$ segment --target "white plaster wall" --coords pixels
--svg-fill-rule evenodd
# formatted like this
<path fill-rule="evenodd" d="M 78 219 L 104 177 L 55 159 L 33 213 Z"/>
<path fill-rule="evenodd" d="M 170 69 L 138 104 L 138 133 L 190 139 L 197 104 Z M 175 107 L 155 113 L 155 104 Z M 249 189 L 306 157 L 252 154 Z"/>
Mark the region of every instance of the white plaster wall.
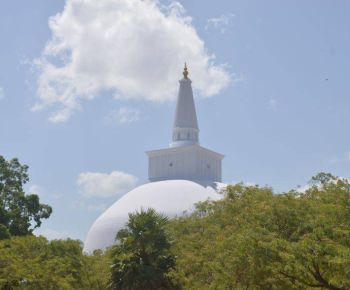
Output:
<path fill-rule="evenodd" d="M 196 157 L 193 151 L 186 151 L 184 152 L 180 152 L 170 153 L 158 156 L 151 157 L 149 162 L 150 168 L 149 176 L 151 180 L 174 179 L 183 177 L 194 178 L 196 175 Z"/>
<path fill-rule="evenodd" d="M 196 163 L 197 171 L 198 176 L 201 176 L 202 179 L 209 180 L 214 180 L 220 182 L 221 182 L 221 159 L 220 159 L 206 151 L 200 150 L 198 150 L 197 153 Z"/>
<path fill-rule="evenodd" d="M 221 157 L 212 152 L 206 150 L 198 146 L 189 146 L 171 150 L 158 151 L 159 154 L 151 155 L 149 159 L 149 177 L 150 181 L 164 180 L 169 179 L 178 179 L 201 180 L 210 180 L 220 182 L 221 180 Z"/>

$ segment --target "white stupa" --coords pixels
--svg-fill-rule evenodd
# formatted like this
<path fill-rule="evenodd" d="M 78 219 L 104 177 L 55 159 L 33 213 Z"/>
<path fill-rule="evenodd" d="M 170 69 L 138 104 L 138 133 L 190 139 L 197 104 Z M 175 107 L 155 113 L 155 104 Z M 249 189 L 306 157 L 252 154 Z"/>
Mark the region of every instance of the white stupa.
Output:
<path fill-rule="evenodd" d="M 149 182 L 134 189 L 124 195 L 98 217 L 90 229 L 84 244 L 84 252 L 91 253 L 96 249 L 102 249 L 114 244 L 116 234 L 127 222 L 129 213 L 137 210 L 151 208 L 170 217 L 193 211 L 195 203 L 209 199 L 215 200 L 221 198 L 217 191 L 221 181 L 221 170 L 223 155 L 200 146 L 198 140 L 199 131 L 192 89 L 186 65 L 184 66 L 183 78 L 179 81 L 180 85 L 173 129 L 172 142 L 168 148 L 146 152 L 149 158 Z"/>

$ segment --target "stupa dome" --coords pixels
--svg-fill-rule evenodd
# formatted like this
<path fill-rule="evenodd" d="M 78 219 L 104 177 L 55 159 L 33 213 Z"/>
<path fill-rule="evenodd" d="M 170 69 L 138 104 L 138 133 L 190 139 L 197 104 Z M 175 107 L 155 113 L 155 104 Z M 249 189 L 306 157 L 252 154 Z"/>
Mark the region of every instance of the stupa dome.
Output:
<path fill-rule="evenodd" d="M 123 196 L 104 212 L 94 223 L 88 233 L 84 246 L 84 252 L 91 253 L 96 249 L 101 249 L 113 245 L 116 234 L 120 229 L 124 227 L 128 219 L 128 214 L 141 209 L 153 208 L 158 212 L 170 217 L 181 215 L 185 212 L 191 212 L 194 208 L 194 204 L 200 201 L 204 201 L 208 199 L 216 200 L 222 197 L 217 191 L 217 187 L 221 185 L 218 183 L 206 184 L 202 184 L 187 180 L 166 180 L 164 181 L 152 182 L 140 186 L 132 190 Z"/>

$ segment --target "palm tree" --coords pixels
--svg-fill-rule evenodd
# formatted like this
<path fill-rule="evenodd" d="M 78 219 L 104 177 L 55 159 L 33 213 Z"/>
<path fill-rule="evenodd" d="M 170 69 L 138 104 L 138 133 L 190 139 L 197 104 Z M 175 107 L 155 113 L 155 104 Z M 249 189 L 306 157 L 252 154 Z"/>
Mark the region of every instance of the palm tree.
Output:
<path fill-rule="evenodd" d="M 112 259 L 113 263 L 111 269 L 111 289 L 126 290 L 146 290 L 161 289 L 166 290 L 171 289 L 175 289 L 167 275 L 167 274 L 175 265 L 175 259 L 170 250 L 170 242 L 165 227 L 169 218 L 157 213 L 153 208 L 146 211 L 142 211 L 129 214 L 129 219 L 125 228 L 120 230 L 115 237 L 117 242 L 112 249 Z"/>

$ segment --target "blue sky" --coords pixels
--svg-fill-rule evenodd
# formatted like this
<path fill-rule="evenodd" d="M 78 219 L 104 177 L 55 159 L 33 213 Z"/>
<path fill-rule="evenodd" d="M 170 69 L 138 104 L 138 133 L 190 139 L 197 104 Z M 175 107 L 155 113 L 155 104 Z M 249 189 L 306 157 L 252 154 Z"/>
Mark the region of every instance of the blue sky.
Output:
<path fill-rule="evenodd" d="M 129 188 L 147 181 L 147 160 L 144 151 L 166 147 L 170 141 L 175 104 L 174 99 L 183 61 L 187 61 L 195 93 L 201 145 L 225 154 L 223 166 L 223 178 L 225 182 L 251 182 L 263 185 L 267 184 L 280 191 L 303 185 L 317 172 L 324 171 L 350 178 L 350 136 L 348 132 L 350 121 L 350 34 L 350 1 L 199 1 L 161 2 L 149 11 L 142 5 L 131 12 L 121 4 L 126 0 L 104 0 L 112 9 L 93 7 L 95 1 L 71 0 L 49 1 L 41 0 L 23 1 L 2 1 L 0 12 L 0 154 L 7 158 L 18 157 L 22 163 L 29 164 L 31 180 L 27 187 L 28 191 L 37 192 L 43 201 L 53 206 L 54 212 L 51 218 L 44 222 L 40 232 L 50 237 L 71 237 L 83 240 L 94 219 Z M 49 28 L 49 17 L 62 13 Z M 61 99 L 62 90 L 67 98 Z"/>

